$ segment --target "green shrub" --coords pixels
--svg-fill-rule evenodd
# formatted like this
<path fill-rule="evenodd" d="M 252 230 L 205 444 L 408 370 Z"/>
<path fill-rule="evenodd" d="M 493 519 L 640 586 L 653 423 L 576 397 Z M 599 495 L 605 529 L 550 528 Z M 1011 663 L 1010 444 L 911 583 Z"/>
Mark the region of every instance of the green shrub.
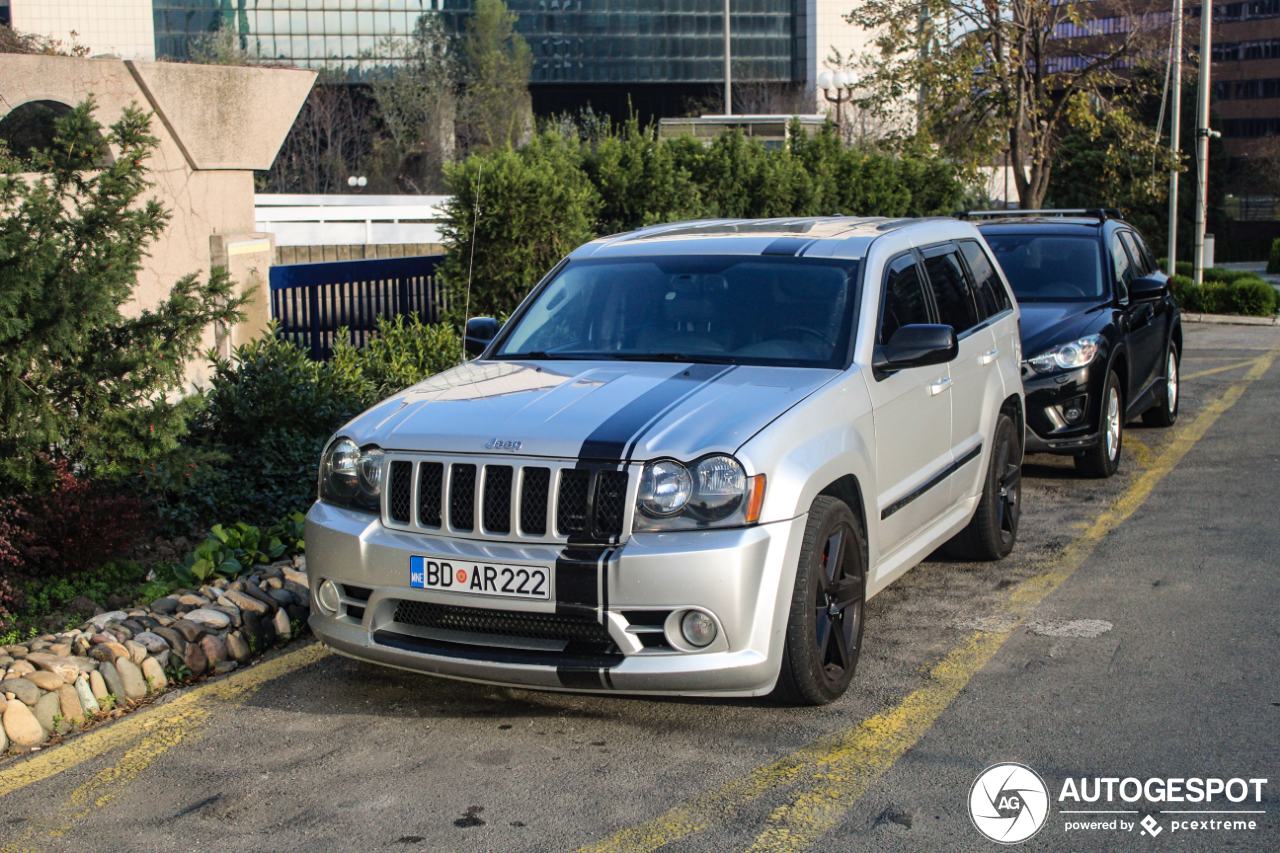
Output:
<path fill-rule="evenodd" d="M 1277 292 L 1273 286 L 1257 277 L 1249 277 L 1236 280 L 1229 285 L 1225 300 L 1227 313 L 1254 316 L 1273 316 L 1277 309 Z"/>
<path fill-rule="evenodd" d="M 1280 237 L 1272 241 L 1269 258 L 1266 270 L 1268 274 L 1280 274 Z"/>
<path fill-rule="evenodd" d="M 340 333 L 328 370 L 330 375 L 343 377 L 341 384 L 351 388 L 366 405 L 385 398 L 429 376 L 454 366 L 462 360 L 461 338 L 452 325 L 425 323 L 415 315 L 377 319 L 377 335 L 363 348 L 353 347 Z"/>
<path fill-rule="evenodd" d="M 1196 286 L 1189 275 L 1175 274 L 1170 277 L 1170 285 L 1175 299 L 1183 311 L 1200 312 L 1200 288 Z"/>
<path fill-rule="evenodd" d="M 438 272 L 449 291 L 453 312 L 467 311 L 466 291 L 469 278 L 473 281 L 469 301 L 469 314 L 497 316 L 508 314 L 539 279 L 571 250 L 593 237 L 600 196 L 583 170 L 581 143 L 546 131 L 520 150 L 502 149 L 445 166 L 446 188 L 451 195 L 442 232 L 450 249 Z"/>

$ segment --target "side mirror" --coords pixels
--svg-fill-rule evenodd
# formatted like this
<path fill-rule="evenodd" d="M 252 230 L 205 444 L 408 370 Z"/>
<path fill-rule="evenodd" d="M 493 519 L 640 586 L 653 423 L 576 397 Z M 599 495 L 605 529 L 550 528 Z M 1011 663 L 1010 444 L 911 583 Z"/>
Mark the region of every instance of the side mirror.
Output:
<path fill-rule="evenodd" d="M 1143 277 L 1135 280 L 1130 284 L 1129 290 L 1130 298 L 1135 301 L 1157 301 L 1164 298 L 1170 288 L 1167 278 Z"/>
<path fill-rule="evenodd" d="M 876 347 L 873 356 L 873 368 L 878 378 L 895 370 L 945 363 L 955 359 L 958 353 L 958 344 L 954 328 L 950 325 L 934 324 L 911 324 L 900 327 L 893 335 L 888 343 Z"/>
<path fill-rule="evenodd" d="M 476 356 L 480 355 L 497 335 L 500 328 L 499 322 L 491 317 L 475 317 L 467 320 L 465 327 L 465 335 L 464 344 L 466 351 L 469 355 Z"/>

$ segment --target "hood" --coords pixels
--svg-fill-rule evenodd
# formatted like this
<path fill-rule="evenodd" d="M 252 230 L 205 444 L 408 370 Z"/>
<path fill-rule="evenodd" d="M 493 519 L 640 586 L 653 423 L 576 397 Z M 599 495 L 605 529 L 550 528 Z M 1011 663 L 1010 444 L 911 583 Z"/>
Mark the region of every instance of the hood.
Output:
<path fill-rule="evenodd" d="M 477 361 L 440 373 L 369 409 L 339 431 L 361 444 L 374 444 L 389 450 L 482 454 L 501 453 L 562 458 L 647 460 L 665 455 L 688 461 L 710 451 L 732 452 L 775 418 L 840 373 L 834 369 L 604 361 L 544 362 Z"/>
<path fill-rule="evenodd" d="M 1106 320 L 1109 314 L 1110 305 L 1084 302 L 1023 302 L 1019 304 L 1020 310 L 1020 327 L 1024 358 L 1030 358 L 1057 344 L 1073 340 L 1096 331 Z"/>

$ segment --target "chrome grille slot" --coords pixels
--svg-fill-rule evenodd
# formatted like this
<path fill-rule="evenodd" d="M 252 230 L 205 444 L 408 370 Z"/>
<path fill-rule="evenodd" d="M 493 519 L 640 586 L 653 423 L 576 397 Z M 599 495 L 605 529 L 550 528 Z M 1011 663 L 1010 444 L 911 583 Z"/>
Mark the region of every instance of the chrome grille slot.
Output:
<path fill-rule="evenodd" d="M 523 471 L 523 476 L 520 495 L 520 528 L 522 533 L 531 536 L 544 536 L 547 530 L 548 497 L 550 485 L 550 469 L 543 467 L 526 467 Z"/>
<path fill-rule="evenodd" d="M 388 513 L 392 520 L 403 523 L 409 523 L 411 519 L 412 462 L 398 460 L 391 463 L 390 472 Z"/>
<path fill-rule="evenodd" d="M 587 470 L 577 469 L 566 469 L 561 471 L 557 503 L 557 529 L 562 536 L 576 536 L 587 532 L 589 511 L 588 500 L 591 472 Z"/>
<path fill-rule="evenodd" d="M 464 532 L 473 531 L 475 522 L 476 465 L 456 463 L 450 466 L 449 503 L 449 523 L 453 529 Z"/>
<path fill-rule="evenodd" d="M 418 524 L 429 527 L 440 528 L 442 521 L 443 462 L 421 462 L 419 468 Z"/>
<path fill-rule="evenodd" d="M 486 465 L 484 471 L 483 514 L 483 529 L 488 532 L 505 534 L 511 531 L 511 493 L 513 469 L 510 465 Z"/>

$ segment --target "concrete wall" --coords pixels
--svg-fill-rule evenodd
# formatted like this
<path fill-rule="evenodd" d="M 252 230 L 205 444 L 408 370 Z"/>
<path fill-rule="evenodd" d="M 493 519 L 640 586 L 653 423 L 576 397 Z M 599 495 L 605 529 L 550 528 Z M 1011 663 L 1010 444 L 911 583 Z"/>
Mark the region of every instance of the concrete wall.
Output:
<path fill-rule="evenodd" d="M 12 27 L 19 32 L 41 35 L 59 41 L 67 50 L 77 45 L 86 49 L 90 55 L 113 55 L 123 59 L 153 60 L 155 55 L 153 12 L 151 0 L 9 0 Z"/>
<path fill-rule="evenodd" d="M 150 247 L 130 309 L 138 311 L 159 303 L 177 279 L 191 273 L 207 277 L 215 263 L 229 265 L 241 287 L 266 286 L 272 253 L 270 238 L 255 230 L 253 172 L 269 168 L 316 78 L 310 71 L 0 54 L 0 116 L 30 100 L 53 100 L 73 106 L 92 93 L 97 103 L 97 119 L 105 125 L 114 122 L 130 104 L 153 113 L 152 132 L 160 142 L 150 162 L 153 187 L 149 194 L 172 214 L 163 236 Z M 266 293 L 254 301 L 246 329 L 259 330 L 266 324 Z M 205 346 L 226 348 L 245 333 L 217 335 L 211 328 L 206 335 Z M 188 371 L 193 382 L 205 378 L 205 365 L 195 362 Z M 258 249 L 236 253 L 231 248 L 245 243 Z"/>

